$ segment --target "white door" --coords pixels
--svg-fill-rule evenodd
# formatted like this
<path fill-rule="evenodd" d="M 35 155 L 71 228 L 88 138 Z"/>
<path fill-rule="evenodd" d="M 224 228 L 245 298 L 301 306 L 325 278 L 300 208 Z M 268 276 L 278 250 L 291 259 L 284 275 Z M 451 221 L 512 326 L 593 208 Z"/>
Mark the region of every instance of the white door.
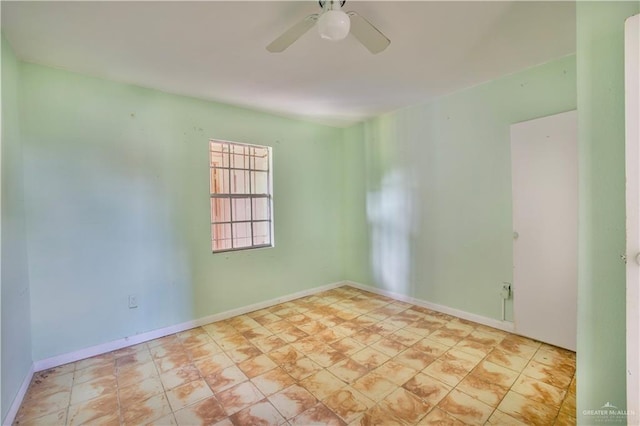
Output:
<path fill-rule="evenodd" d="M 639 268 L 640 262 L 640 132 L 639 128 L 640 116 L 640 14 L 627 19 L 625 27 L 625 91 L 626 113 L 626 186 L 627 282 L 626 308 L 627 320 L 627 410 L 629 414 L 628 424 L 635 424 L 631 419 L 632 413 L 640 417 L 640 274 Z M 635 417 L 637 423 L 639 417 Z"/>
<path fill-rule="evenodd" d="M 512 180 L 514 241 L 514 277 L 513 288 L 515 333 L 575 351 L 577 327 L 577 239 L 578 194 L 577 117 L 576 110 L 511 125 Z"/>

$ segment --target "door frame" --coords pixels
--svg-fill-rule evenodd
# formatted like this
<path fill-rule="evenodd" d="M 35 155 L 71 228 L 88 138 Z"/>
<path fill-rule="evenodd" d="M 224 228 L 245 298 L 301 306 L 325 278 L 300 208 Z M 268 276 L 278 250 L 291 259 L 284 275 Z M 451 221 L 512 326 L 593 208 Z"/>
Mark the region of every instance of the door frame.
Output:
<path fill-rule="evenodd" d="M 627 411 L 629 415 L 640 416 L 640 124 L 640 15 L 636 15 L 627 19 L 625 23 L 625 109 L 626 113 L 625 128 L 626 139 L 625 146 L 626 178 L 626 234 L 627 238 L 626 247 L 627 262 L 626 271 L 626 311 L 627 333 L 626 337 L 627 357 Z"/>

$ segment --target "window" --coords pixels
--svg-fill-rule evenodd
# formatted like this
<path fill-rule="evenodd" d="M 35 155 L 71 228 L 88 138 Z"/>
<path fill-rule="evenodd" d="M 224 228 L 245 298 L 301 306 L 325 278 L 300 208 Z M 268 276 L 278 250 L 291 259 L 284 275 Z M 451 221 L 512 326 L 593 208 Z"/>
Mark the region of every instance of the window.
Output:
<path fill-rule="evenodd" d="M 215 140 L 210 140 L 210 184 L 212 252 L 219 252 L 273 246 L 272 195 L 271 148 L 262 146 Z"/>

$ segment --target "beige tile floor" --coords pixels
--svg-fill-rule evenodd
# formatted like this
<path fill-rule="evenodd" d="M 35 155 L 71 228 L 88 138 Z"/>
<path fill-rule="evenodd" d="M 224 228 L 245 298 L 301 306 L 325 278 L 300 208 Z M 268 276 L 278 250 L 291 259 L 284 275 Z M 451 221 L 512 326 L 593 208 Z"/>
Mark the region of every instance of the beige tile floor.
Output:
<path fill-rule="evenodd" d="M 463 425 L 562 425 L 575 424 L 575 353 L 433 311 L 349 287 L 339 288 L 95 357 L 36 373 L 16 418 L 15 425 L 177 425 L 309 425 L 314 424 L 349 425 Z"/>

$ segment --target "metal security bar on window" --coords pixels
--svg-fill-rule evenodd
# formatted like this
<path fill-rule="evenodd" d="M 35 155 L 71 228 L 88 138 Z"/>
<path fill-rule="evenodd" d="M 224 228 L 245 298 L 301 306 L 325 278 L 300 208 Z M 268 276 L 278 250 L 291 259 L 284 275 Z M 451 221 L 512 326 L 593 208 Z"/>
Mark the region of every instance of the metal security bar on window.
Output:
<path fill-rule="evenodd" d="M 212 251 L 217 252 L 262 247 L 269 247 L 273 245 L 271 157 L 271 148 L 262 146 L 215 140 L 210 140 L 210 182 Z"/>

